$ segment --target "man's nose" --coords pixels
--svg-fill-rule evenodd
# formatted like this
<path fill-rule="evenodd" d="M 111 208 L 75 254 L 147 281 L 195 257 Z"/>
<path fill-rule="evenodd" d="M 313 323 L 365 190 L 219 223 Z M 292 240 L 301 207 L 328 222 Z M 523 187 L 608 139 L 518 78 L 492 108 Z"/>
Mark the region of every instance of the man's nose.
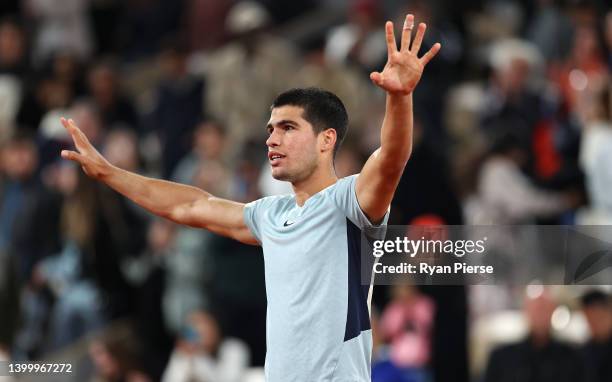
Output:
<path fill-rule="evenodd" d="M 275 128 L 275 130 L 273 130 L 266 141 L 266 145 L 269 147 L 275 147 L 279 146 L 280 142 L 280 137 L 278 133 Z"/>

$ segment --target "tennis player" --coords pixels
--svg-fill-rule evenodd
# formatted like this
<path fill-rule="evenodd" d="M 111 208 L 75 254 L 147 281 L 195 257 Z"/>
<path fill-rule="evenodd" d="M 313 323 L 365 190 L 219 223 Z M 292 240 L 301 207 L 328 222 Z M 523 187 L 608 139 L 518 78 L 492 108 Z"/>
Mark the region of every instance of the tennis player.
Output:
<path fill-rule="evenodd" d="M 371 73 L 370 79 L 387 93 L 386 110 L 381 132 L 381 147 L 370 156 L 360 174 L 338 179 L 334 170 L 334 157 L 347 131 L 348 117 L 342 102 L 332 93 L 316 88 L 293 89 L 279 95 L 273 103 L 268 124 L 268 157 L 274 178 L 292 183 L 294 194 L 266 197 L 247 204 L 221 199 L 195 187 L 144 177 L 113 166 L 96 150 L 72 120 L 61 120 L 74 142 L 77 151 L 62 151 L 62 157 L 77 162 L 88 176 L 99 180 L 151 212 L 177 223 L 202 228 L 246 243 L 263 246 L 267 298 L 267 351 L 265 368 L 266 380 L 270 382 L 315 382 L 319 381 L 360 382 L 370 381 L 370 364 L 372 343 L 369 312 L 371 286 L 362 286 L 360 280 L 360 255 L 358 250 L 361 230 L 386 223 L 392 198 L 412 149 L 413 113 L 412 94 L 427 64 L 441 48 L 437 43 L 419 59 L 418 54 L 427 26 L 419 23 L 411 45 L 414 16 L 409 14 L 405 19 L 399 51 L 396 43 L 393 24 L 386 22 L 387 62 L 382 72 Z"/>

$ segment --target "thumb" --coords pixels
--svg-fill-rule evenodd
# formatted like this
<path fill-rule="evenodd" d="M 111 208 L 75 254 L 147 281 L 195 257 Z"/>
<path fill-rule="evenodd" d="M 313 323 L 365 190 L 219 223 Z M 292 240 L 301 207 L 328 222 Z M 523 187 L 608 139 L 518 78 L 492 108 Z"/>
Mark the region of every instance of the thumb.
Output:
<path fill-rule="evenodd" d="M 373 72 L 370 74 L 370 78 L 376 85 L 381 86 L 383 85 L 384 79 L 382 73 L 378 72 Z"/>
<path fill-rule="evenodd" d="M 82 163 L 84 158 L 81 154 L 74 151 L 66 150 L 62 150 L 61 153 L 61 157 L 65 159 L 71 160 L 77 162 Z"/>

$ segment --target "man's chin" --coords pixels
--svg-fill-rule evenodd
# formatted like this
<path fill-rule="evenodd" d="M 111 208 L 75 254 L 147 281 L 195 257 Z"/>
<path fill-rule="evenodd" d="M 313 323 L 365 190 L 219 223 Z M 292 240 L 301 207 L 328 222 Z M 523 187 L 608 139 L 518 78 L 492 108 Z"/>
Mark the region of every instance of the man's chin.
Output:
<path fill-rule="evenodd" d="M 290 179 L 291 179 L 289 175 L 282 171 L 278 171 L 278 168 L 276 171 L 273 167 L 272 172 L 272 177 L 277 180 L 282 181 L 290 181 Z"/>

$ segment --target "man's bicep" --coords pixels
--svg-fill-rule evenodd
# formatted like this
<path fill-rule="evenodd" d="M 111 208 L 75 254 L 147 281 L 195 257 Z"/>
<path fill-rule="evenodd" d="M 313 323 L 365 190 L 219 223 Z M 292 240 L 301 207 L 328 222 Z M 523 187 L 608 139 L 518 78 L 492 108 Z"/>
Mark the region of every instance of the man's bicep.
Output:
<path fill-rule="evenodd" d="M 388 159 L 385 166 L 385 159 L 381 155 L 380 148 L 369 157 L 357 179 L 355 187 L 357 199 L 362 209 L 371 221 L 377 222 L 383 219 L 391 203 L 395 191 L 399 182 L 404 165 L 392 163 Z"/>

